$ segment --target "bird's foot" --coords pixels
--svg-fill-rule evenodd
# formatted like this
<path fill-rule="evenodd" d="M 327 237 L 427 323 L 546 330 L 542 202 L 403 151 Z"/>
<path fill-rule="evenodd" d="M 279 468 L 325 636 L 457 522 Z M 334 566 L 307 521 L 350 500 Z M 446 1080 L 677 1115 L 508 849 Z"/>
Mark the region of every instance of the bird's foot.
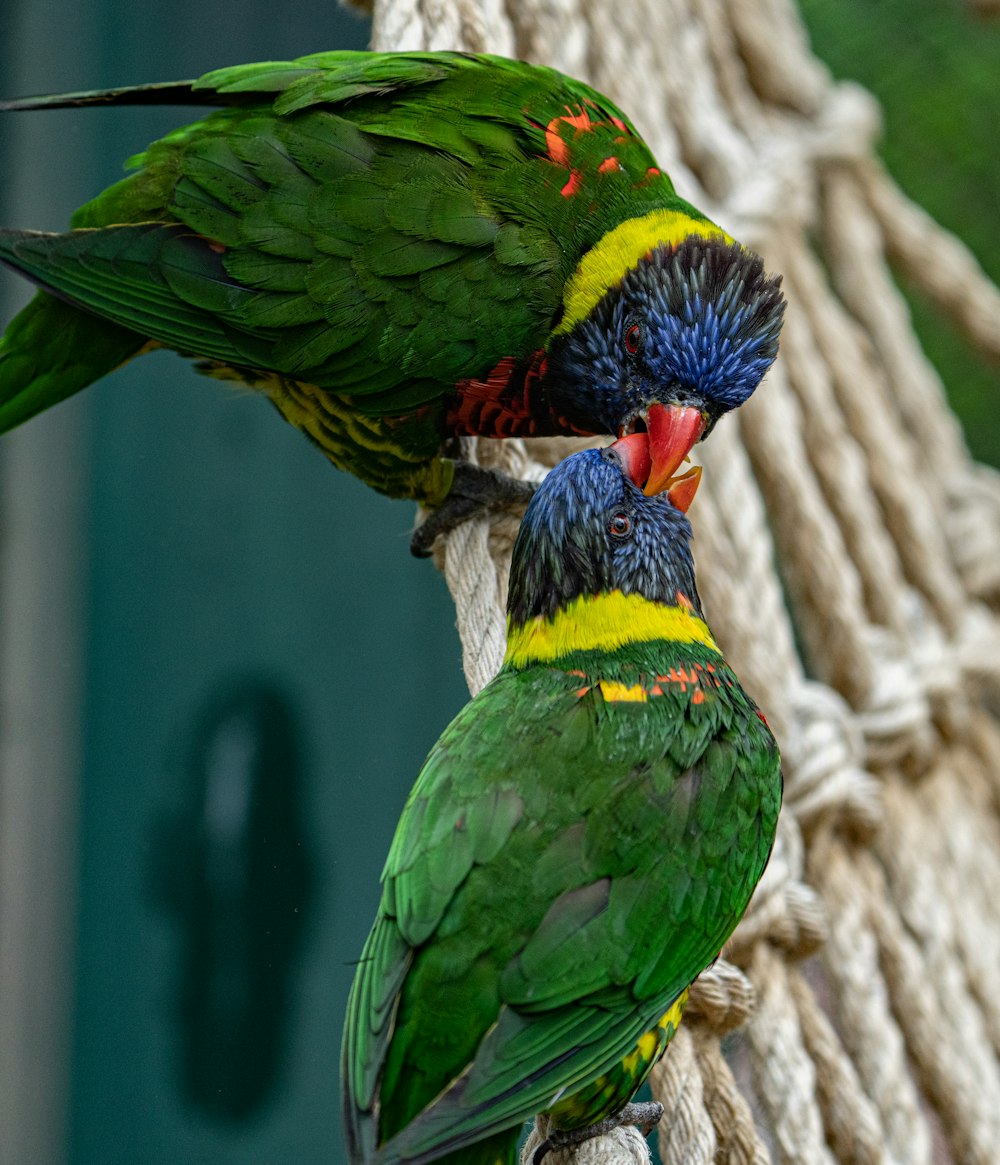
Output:
<path fill-rule="evenodd" d="M 639 1126 L 643 1136 L 648 1136 L 650 1132 L 659 1122 L 663 1114 L 663 1106 L 657 1102 L 628 1103 L 623 1109 L 599 1122 L 583 1128 L 571 1130 L 553 1130 L 537 1147 L 532 1156 L 531 1165 L 541 1165 L 544 1158 L 550 1150 L 556 1150 L 579 1144 L 589 1139 L 603 1135 L 618 1127 L 631 1124 Z"/>
<path fill-rule="evenodd" d="M 497 470 L 477 466 L 465 461 L 456 461 L 451 489 L 441 505 L 432 511 L 414 532 L 410 544 L 411 553 L 417 557 L 429 557 L 436 538 L 453 530 L 462 523 L 503 504 L 514 503 L 527 504 L 537 488 L 533 483 L 522 481 Z"/>

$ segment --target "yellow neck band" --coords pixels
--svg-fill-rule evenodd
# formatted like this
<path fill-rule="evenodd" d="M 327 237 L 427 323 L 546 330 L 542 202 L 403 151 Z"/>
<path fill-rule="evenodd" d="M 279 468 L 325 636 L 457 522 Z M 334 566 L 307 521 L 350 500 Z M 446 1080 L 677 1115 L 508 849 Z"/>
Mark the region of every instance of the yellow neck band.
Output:
<path fill-rule="evenodd" d="M 594 650 L 613 651 L 630 643 L 661 640 L 683 643 L 699 643 L 715 651 L 720 651 L 705 622 L 681 606 L 674 607 L 651 601 L 640 595 L 614 591 L 606 594 L 578 597 L 550 618 L 538 616 L 519 626 L 508 625 L 507 647 L 504 662 L 519 667 L 552 661 L 576 652 Z"/>
<path fill-rule="evenodd" d="M 728 234 L 710 222 L 693 218 L 679 210 L 657 209 L 643 216 L 627 220 L 605 234 L 582 258 L 576 269 L 567 281 L 564 293 L 564 314 L 554 334 L 566 333 L 588 315 L 597 302 L 649 253 L 660 244 L 675 246 L 691 236 L 722 239 L 729 243 L 734 241 Z"/>

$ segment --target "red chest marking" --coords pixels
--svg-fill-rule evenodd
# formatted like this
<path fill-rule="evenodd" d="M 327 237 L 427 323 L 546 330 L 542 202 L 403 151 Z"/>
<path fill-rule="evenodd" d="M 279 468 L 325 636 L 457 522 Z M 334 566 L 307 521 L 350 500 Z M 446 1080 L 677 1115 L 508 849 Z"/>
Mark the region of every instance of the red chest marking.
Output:
<path fill-rule="evenodd" d="M 546 420 L 548 410 L 538 404 L 547 368 L 547 357 L 544 349 L 539 349 L 526 361 L 519 361 L 510 356 L 504 357 L 482 378 L 470 378 L 459 381 L 455 387 L 456 399 L 446 417 L 446 431 L 455 435 L 473 435 L 499 438 L 536 435 L 540 421 Z"/>

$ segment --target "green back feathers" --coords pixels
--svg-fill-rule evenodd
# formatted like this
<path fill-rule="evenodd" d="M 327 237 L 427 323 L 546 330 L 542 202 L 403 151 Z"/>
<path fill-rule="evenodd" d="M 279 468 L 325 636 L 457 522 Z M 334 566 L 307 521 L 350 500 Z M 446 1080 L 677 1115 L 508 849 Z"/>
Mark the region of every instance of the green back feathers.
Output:
<path fill-rule="evenodd" d="M 376 1143 L 388 1142 L 382 1162 L 437 1155 L 513 1127 L 617 1065 L 719 949 L 744 908 L 770 849 L 780 796 L 776 754 L 769 734 L 715 652 L 714 676 L 700 704 L 668 676 L 707 658 L 706 649 L 646 648 L 643 673 L 620 669 L 594 652 L 578 675 L 541 667 L 504 672 L 455 721 L 432 754 L 409 800 L 386 866 L 382 911 L 364 953 L 345 1035 L 346 1115 L 358 1161 L 372 1159 Z M 643 675 L 663 678 L 661 693 L 642 702 L 621 695 Z M 395 950 L 395 959 L 379 964 L 378 950 Z M 364 997 L 382 999 L 376 1010 L 364 1009 Z M 626 1102 L 639 1079 L 612 1103 Z M 372 1108 L 352 1099 L 368 1095 Z"/>
<path fill-rule="evenodd" d="M 114 261 L 99 238 L 79 240 L 71 258 L 90 267 L 90 281 L 67 269 L 71 256 L 55 251 L 46 264 L 28 265 L 9 250 L 4 257 L 42 285 L 111 320 L 169 345 L 294 376 L 350 393 L 380 394 L 379 411 L 403 410 L 416 402 L 404 385 L 417 374 L 447 387 L 516 350 L 542 345 L 577 255 L 605 232 L 620 205 L 561 197 L 552 175 L 578 171 L 606 188 L 618 174 L 599 174 L 587 148 L 610 149 L 608 133 L 581 132 L 564 122 L 568 102 L 593 102 L 593 117 L 637 155 L 642 173 L 653 160 L 617 110 L 589 88 L 549 70 L 510 61 L 457 55 L 330 53 L 290 63 L 241 66 L 209 74 L 190 87 L 190 99 L 234 103 L 168 135 L 131 161 L 139 170 L 79 209 L 74 226 L 117 230 L 123 223 L 178 222 L 193 232 L 183 280 L 167 278 L 173 298 L 158 304 L 158 319 L 132 307 L 137 283 L 116 262 L 149 262 L 146 240 L 124 234 L 113 239 Z M 107 102 L 177 97 L 176 86 L 109 94 Z M 554 141 L 572 144 L 574 160 L 559 166 L 548 154 Z M 205 350 L 205 335 L 221 325 L 231 333 L 229 345 Z M 270 328 L 281 334 L 268 355 L 254 340 Z M 654 202 L 671 193 L 664 178 Z"/>
<path fill-rule="evenodd" d="M 53 365 L 24 346 L 48 343 L 39 305 L 32 325 L 11 328 L 0 368 L 0 410 L 18 419 L 62 398 L 113 367 L 123 330 L 201 361 L 203 371 L 259 388 L 338 465 L 385 492 L 437 505 L 450 472 L 443 468 L 441 444 L 448 435 L 508 436 L 632 431 L 654 406 L 699 408 L 709 424 L 752 392 L 776 351 L 780 299 L 773 281 L 752 278 L 744 251 L 678 196 L 621 110 L 589 87 L 549 69 L 503 58 L 446 53 L 330 53 L 219 70 L 193 82 L 8 102 L 5 109 L 169 103 L 209 106 L 207 115 L 168 134 L 131 160 L 135 172 L 79 208 L 66 235 L 0 230 L 0 258 L 49 293 L 106 323 L 73 325 L 81 343 L 74 376 L 30 378 L 31 364 Z M 53 308 L 53 332 L 66 325 L 66 310 Z"/>

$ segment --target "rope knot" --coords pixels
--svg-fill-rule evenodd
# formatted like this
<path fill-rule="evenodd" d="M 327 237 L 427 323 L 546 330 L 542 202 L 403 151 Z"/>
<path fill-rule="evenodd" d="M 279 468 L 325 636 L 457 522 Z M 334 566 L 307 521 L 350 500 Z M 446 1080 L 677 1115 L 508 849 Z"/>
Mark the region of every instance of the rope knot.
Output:
<path fill-rule="evenodd" d="M 814 163 L 853 161 L 869 159 L 876 143 L 882 135 L 884 126 L 881 106 L 873 95 L 859 84 L 851 81 L 841 81 L 831 86 L 819 108 L 806 139 L 809 156 Z"/>
<path fill-rule="evenodd" d="M 726 227 L 746 244 L 764 248 L 773 237 L 792 223 L 804 226 L 815 224 L 818 212 L 817 168 L 822 164 L 867 159 L 882 130 L 881 108 L 871 94 L 855 83 L 843 82 L 830 86 L 815 118 L 784 119 L 766 135 L 754 142 L 754 152 L 758 159 L 751 173 L 741 169 L 739 182 L 733 185 L 719 214 Z"/>
<path fill-rule="evenodd" d="M 695 1018 L 704 1021 L 714 1034 L 722 1036 L 743 1026 L 752 1015 L 755 1003 L 754 988 L 742 970 L 733 964 L 720 958 L 697 978 L 692 986 L 685 1019 Z"/>
<path fill-rule="evenodd" d="M 873 670 L 873 683 L 866 706 L 856 715 L 865 740 L 867 763 L 877 768 L 907 761 L 914 768 L 922 768 L 932 754 L 934 736 L 925 684 L 909 650 L 904 647 L 895 633 L 883 627 L 868 625 L 864 630 L 871 657 L 878 664 Z"/>
<path fill-rule="evenodd" d="M 971 464 L 956 487 L 950 491 L 947 503 L 949 541 L 963 580 L 972 596 L 994 602 L 1000 599 L 1000 473 L 991 467 Z"/>
<path fill-rule="evenodd" d="M 870 836 L 881 822 L 880 784 L 864 769 L 865 743 L 862 733 L 846 700 L 827 685 L 803 680 L 791 692 L 793 719 L 791 731 L 783 749 L 787 777 L 785 789 L 785 803 L 805 830 L 833 820 L 844 823 L 857 835 Z"/>
<path fill-rule="evenodd" d="M 982 604 L 970 604 L 965 610 L 955 643 L 963 672 L 976 683 L 990 688 L 996 701 L 1000 704 L 1000 627 L 994 614 Z"/>

